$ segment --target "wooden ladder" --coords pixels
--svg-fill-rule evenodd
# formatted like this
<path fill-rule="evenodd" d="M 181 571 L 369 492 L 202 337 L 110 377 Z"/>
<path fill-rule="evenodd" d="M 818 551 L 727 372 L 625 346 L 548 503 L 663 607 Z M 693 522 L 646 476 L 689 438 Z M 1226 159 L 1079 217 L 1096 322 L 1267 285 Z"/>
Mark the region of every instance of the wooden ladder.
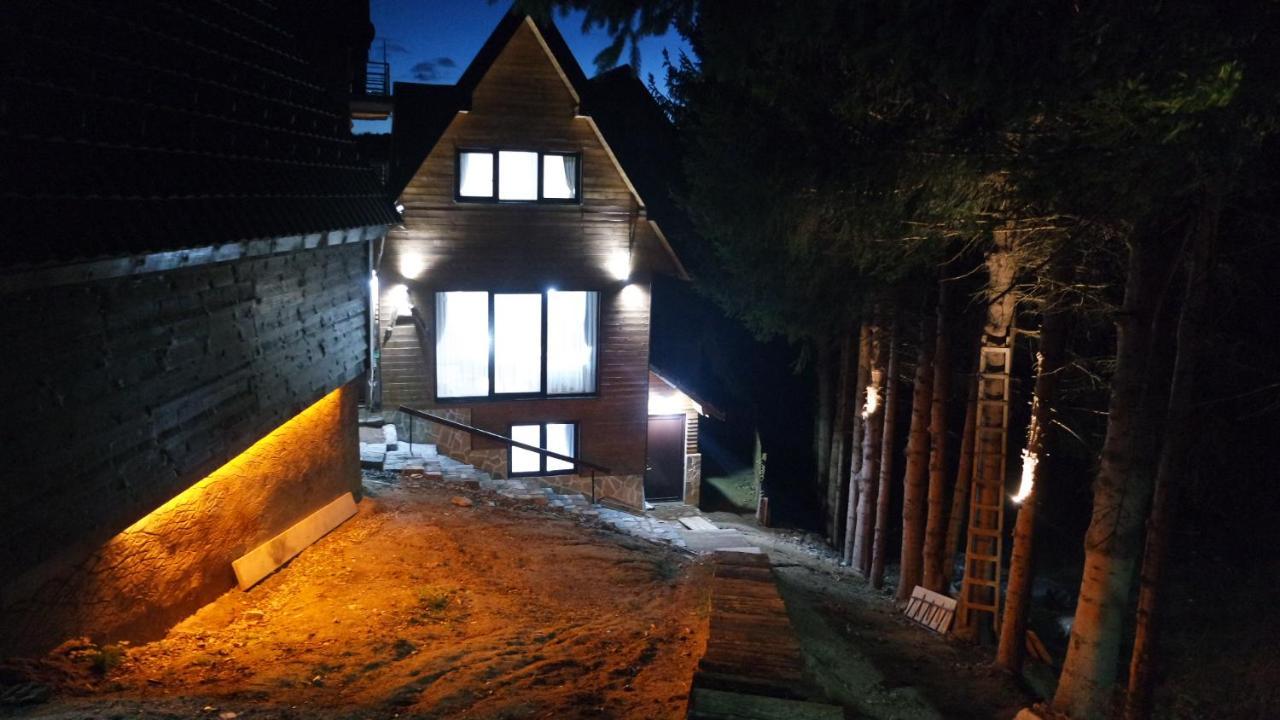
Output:
<path fill-rule="evenodd" d="M 998 630 L 1004 528 L 1005 482 L 1010 391 L 1011 347 L 1004 345 L 985 345 L 981 348 L 978 369 L 979 393 L 977 409 L 973 484 L 971 489 L 965 563 L 956 624 L 959 631 L 975 638 L 984 625 L 994 631 Z M 990 614 L 990 625 L 983 623 L 983 614 Z"/>

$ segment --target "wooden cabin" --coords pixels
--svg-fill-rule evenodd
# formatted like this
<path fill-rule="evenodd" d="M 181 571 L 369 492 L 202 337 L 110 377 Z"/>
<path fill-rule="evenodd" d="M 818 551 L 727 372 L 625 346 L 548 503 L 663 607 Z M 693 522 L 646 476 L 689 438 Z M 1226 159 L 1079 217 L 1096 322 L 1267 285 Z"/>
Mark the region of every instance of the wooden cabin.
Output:
<path fill-rule="evenodd" d="M 403 405 L 446 415 L 455 421 L 609 468 L 595 477 L 595 495 L 639 509 L 646 500 L 652 378 L 649 355 L 651 279 L 656 272 L 687 279 L 687 274 L 614 146 L 637 116 L 611 105 L 621 87 L 633 99 L 642 95 L 652 127 L 669 126 L 639 81 L 619 70 L 588 81 L 557 31 L 516 12 L 507 14 L 455 86 L 397 84 L 393 134 L 392 180 L 403 217 L 378 251 L 380 393 L 386 412 Z M 440 450 L 497 476 L 524 475 L 546 478 L 549 484 L 587 492 L 592 481 L 569 464 L 475 436 L 450 436 Z M 655 205 L 669 204 L 664 191 L 653 191 Z M 628 149 L 644 145 L 628 136 Z M 683 490 L 670 499 L 690 499 Z"/>

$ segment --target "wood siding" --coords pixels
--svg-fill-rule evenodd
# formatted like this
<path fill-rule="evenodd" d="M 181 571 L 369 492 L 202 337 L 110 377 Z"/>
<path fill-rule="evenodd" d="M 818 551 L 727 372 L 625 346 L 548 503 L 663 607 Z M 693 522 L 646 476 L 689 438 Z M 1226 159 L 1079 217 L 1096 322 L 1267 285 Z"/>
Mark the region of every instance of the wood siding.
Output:
<path fill-rule="evenodd" d="M 57 557 L 74 560 L 77 552 L 88 552 L 239 453 L 287 419 L 363 372 L 367 347 L 367 242 L 362 242 L 68 285 L 0 292 L 6 311 L 0 321 L 0 334 L 9 342 L 0 362 L 4 407 L 12 409 L 0 419 L 0 437 L 7 452 L 0 534 L 0 606 L 20 575 Z"/>
<path fill-rule="evenodd" d="M 529 23 L 520 27 L 475 89 L 470 110 L 457 115 L 400 196 L 405 208 L 403 226 L 390 232 L 380 271 L 385 293 L 404 283 L 428 326 L 424 344 L 431 394 L 434 398 L 434 292 L 452 290 L 541 291 L 551 287 L 562 290 L 597 290 L 600 294 L 601 332 L 596 396 L 587 398 L 437 403 L 440 407 L 470 406 L 474 425 L 506 436 L 512 423 L 559 421 L 579 422 L 581 457 L 610 467 L 615 474 L 643 474 L 646 440 L 649 340 L 649 281 L 644 267 L 637 268 L 630 288 L 610 276 L 605 267 L 610 256 L 654 240 L 642 208 L 588 119 L 576 115 L 577 102 Z M 580 153 L 582 165 L 581 203 L 568 205 L 455 202 L 456 150 L 475 147 L 504 148 Z M 490 446 L 476 440 L 476 449 Z"/>

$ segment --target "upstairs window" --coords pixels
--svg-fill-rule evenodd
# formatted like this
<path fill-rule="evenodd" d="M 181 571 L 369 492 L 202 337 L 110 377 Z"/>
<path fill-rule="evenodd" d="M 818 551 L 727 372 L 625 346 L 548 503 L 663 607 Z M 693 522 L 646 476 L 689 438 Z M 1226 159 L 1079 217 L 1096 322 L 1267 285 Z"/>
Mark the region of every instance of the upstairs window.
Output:
<path fill-rule="evenodd" d="M 442 292 L 436 294 L 436 396 L 445 399 L 501 397 L 540 397 L 595 394 L 597 386 L 599 303 L 597 291 L 549 291 L 545 293 L 494 293 L 482 292 Z"/>
<path fill-rule="evenodd" d="M 461 150 L 458 154 L 456 198 L 461 201 L 481 202 L 558 203 L 574 203 L 580 199 L 580 158 L 579 154 L 510 150 Z"/>

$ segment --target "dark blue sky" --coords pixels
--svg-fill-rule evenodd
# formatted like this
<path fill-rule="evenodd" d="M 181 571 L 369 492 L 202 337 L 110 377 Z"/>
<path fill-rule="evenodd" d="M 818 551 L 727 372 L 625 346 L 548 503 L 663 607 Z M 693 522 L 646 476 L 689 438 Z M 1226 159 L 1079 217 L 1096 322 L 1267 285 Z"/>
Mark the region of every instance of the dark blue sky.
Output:
<path fill-rule="evenodd" d="M 370 59 L 381 59 L 384 42 L 393 80 L 439 83 L 454 83 L 511 5 L 507 0 L 492 4 L 486 0 L 371 0 L 371 15 L 378 34 L 370 51 Z M 595 28 L 585 34 L 581 29 L 583 17 L 579 12 L 563 17 L 557 16 L 555 22 L 589 78 L 595 74 L 594 58 L 611 40 L 602 29 Z M 667 50 L 676 58 L 681 51 L 689 52 L 687 42 L 672 30 L 662 37 L 647 38 L 640 43 L 641 77 L 646 79 L 651 72 L 663 86 L 662 51 Z M 389 122 L 356 122 L 356 132 L 389 132 Z M 628 51 L 624 50 L 622 61 L 626 62 Z"/>

